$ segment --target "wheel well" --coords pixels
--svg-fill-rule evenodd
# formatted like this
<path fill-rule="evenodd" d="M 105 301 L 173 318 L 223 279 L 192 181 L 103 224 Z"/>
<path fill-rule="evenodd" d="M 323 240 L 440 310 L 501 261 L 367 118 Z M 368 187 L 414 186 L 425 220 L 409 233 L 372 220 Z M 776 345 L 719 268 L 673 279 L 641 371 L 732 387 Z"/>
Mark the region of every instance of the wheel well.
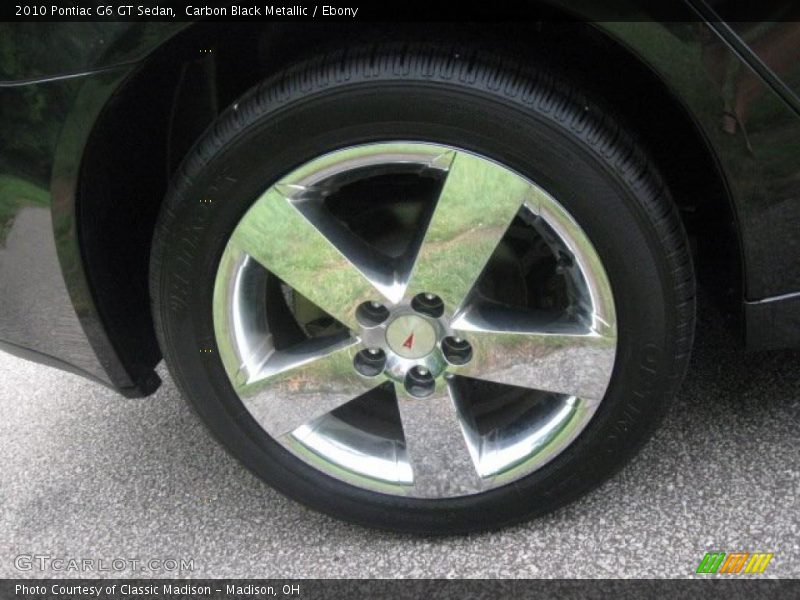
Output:
<path fill-rule="evenodd" d="M 545 19 L 513 26 L 459 24 L 427 26 L 333 24 L 315 28 L 293 23 L 251 24 L 197 23 L 186 28 L 146 59 L 116 92 L 94 126 L 82 162 L 76 217 L 84 265 L 101 319 L 125 367 L 134 377 L 150 371 L 161 358 L 153 327 L 149 303 L 148 276 L 150 248 L 155 222 L 172 173 L 179 167 L 181 159 L 219 112 L 257 82 L 288 64 L 332 46 L 382 40 L 414 41 L 434 39 L 461 46 L 476 45 L 498 52 L 515 53 L 569 72 L 635 131 L 660 168 L 678 205 L 693 246 L 700 283 L 714 290 L 732 315 L 737 313 L 742 289 L 739 243 L 726 185 L 713 155 L 691 117 L 662 81 L 632 54 L 598 30 L 584 23 Z M 616 83 L 624 78 L 625 86 L 609 84 L 601 64 L 613 65 Z"/>

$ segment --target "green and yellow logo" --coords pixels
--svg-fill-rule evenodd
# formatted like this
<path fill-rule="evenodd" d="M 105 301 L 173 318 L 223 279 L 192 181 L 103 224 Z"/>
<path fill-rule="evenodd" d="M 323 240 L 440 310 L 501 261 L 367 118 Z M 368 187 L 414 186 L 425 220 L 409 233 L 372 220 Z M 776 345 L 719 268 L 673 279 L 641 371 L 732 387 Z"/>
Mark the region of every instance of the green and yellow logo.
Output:
<path fill-rule="evenodd" d="M 733 553 L 715 552 L 710 552 L 705 554 L 696 571 L 697 573 L 708 574 L 757 574 L 764 573 L 769 563 L 773 557 L 774 553 L 759 553 L 737 552 Z"/>

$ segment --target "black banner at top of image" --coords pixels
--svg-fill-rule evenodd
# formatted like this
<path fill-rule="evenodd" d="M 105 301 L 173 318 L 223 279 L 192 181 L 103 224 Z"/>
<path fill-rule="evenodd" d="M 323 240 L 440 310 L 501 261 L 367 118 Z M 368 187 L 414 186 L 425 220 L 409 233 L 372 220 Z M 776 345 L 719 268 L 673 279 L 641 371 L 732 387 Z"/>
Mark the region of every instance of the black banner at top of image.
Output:
<path fill-rule="evenodd" d="M 509 22 L 544 20 L 643 21 L 682 21 L 723 19 L 730 21 L 786 21 L 800 20 L 800 6 L 793 0 L 768 0 L 756 2 L 745 0 L 499 0 L 448 3 L 417 0 L 391 0 L 387 2 L 362 2 L 358 0 L 340 0 L 316 3 L 303 1 L 292 3 L 273 3 L 269 0 L 245 0 L 230 2 L 206 2 L 202 0 L 179 2 L 140 0 L 133 2 L 82 0 L 77 2 L 16 0 L 12 3 L 0 3 L 0 20 L 9 22 L 100 21 L 192 21 L 200 19 L 244 22 L 305 21 L 321 23 L 335 21 L 372 22 Z"/>

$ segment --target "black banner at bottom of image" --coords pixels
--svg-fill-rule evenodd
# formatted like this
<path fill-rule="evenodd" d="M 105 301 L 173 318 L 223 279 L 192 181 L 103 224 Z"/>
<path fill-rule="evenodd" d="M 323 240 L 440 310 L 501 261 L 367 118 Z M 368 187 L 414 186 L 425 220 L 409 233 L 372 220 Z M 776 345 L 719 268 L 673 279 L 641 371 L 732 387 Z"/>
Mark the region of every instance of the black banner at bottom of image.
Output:
<path fill-rule="evenodd" d="M 164 580 L 145 579 L 105 580 L 0 580 L 0 598 L 26 600 L 113 600 L 122 599 L 153 600 L 196 599 L 219 600 L 292 599 L 341 599 L 352 600 L 380 598 L 423 598 L 448 599 L 482 598 L 519 600 L 525 598 L 591 599 L 595 598 L 636 599 L 652 597 L 695 598 L 702 594 L 705 600 L 747 598 L 797 598 L 800 594 L 800 580 L 716 579 L 700 580 L 412 580 L 295 580 L 285 579 L 263 580 L 250 579 Z"/>

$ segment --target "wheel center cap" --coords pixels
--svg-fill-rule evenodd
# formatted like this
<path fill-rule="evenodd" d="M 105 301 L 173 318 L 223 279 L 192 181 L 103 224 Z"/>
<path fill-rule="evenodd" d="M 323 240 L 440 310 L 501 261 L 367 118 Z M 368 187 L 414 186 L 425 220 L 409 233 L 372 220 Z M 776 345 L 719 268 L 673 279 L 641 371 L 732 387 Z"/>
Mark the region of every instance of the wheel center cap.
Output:
<path fill-rule="evenodd" d="M 389 347 L 393 352 L 402 357 L 414 359 L 423 357 L 431 353 L 435 347 L 437 339 L 436 332 L 432 324 L 425 319 L 412 315 L 402 315 L 393 320 L 386 329 L 386 340 Z"/>

